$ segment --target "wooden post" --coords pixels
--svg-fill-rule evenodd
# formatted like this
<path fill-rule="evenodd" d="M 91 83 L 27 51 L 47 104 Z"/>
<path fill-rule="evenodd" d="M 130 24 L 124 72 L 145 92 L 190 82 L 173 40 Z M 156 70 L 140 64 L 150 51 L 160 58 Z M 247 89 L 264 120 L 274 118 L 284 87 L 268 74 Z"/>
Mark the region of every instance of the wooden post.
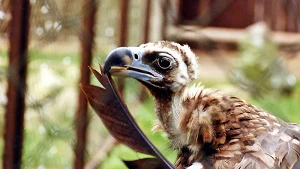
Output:
<path fill-rule="evenodd" d="M 119 46 L 125 46 L 127 45 L 128 33 L 128 28 L 127 30 L 128 24 L 128 12 L 129 4 L 129 0 L 121 0 L 120 3 L 120 23 L 119 21 L 120 25 L 119 40 Z"/>
<path fill-rule="evenodd" d="M 95 32 L 94 29 L 96 14 L 97 9 L 97 5 L 96 0 L 84 0 L 84 11 L 82 23 L 82 29 L 80 38 L 81 44 L 81 53 L 82 57 L 81 64 L 81 74 L 80 83 L 85 84 L 90 84 L 90 71 L 88 67 L 91 65 L 92 56 L 92 52 L 94 41 Z M 77 141 L 75 147 L 75 156 L 74 169 L 83 169 L 85 160 L 84 159 L 85 155 L 86 139 L 86 133 L 88 123 L 87 118 L 88 108 L 88 104 L 85 96 L 81 90 L 79 90 L 78 108 L 75 121 L 76 131 L 76 137 Z"/>
<path fill-rule="evenodd" d="M 142 43 L 147 43 L 149 40 L 149 35 L 150 19 L 151 4 L 151 0 L 146 0 L 145 5 L 145 12 L 144 25 L 143 25 L 144 27 Z M 146 97 L 147 99 L 146 90 L 147 90 L 145 86 L 141 85 L 141 89 L 139 95 L 139 99 L 141 102 L 145 101 Z"/>
<path fill-rule="evenodd" d="M 6 106 L 5 123 L 4 145 L 3 164 L 3 168 L 8 169 L 12 168 L 16 169 L 21 168 L 21 163 L 23 135 L 24 123 L 25 101 L 26 82 L 27 66 L 28 59 L 27 56 L 28 39 L 29 29 L 29 21 L 30 9 L 29 0 L 10 0 L 10 8 L 12 17 L 10 25 L 9 40 L 10 45 L 9 54 L 8 81 L 8 87 L 7 94 L 8 102 Z"/>
<path fill-rule="evenodd" d="M 129 0 L 121 0 L 120 3 L 120 18 L 119 16 L 120 22 L 120 28 L 118 46 L 122 47 L 127 46 L 128 34 L 128 16 Z M 117 80 L 118 88 L 121 94 L 123 94 L 124 88 L 124 79 L 122 78 L 118 78 Z"/>
<path fill-rule="evenodd" d="M 142 43 L 147 43 L 149 40 L 149 35 L 150 19 L 151 4 L 151 0 L 146 0 L 145 5 L 145 11 L 144 26 L 143 24 L 144 28 L 143 37 Z"/>
<path fill-rule="evenodd" d="M 168 12 L 167 14 L 168 10 L 168 4 L 172 2 L 169 2 L 169 0 L 162 0 L 161 3 L 162 16 L 161 31 L 161 38 L 162 40 L 166 40 L 166 35 L 167 31 L 166 33 L 167 29 L 166 31 L 167 27 L 167 18 Z"/>

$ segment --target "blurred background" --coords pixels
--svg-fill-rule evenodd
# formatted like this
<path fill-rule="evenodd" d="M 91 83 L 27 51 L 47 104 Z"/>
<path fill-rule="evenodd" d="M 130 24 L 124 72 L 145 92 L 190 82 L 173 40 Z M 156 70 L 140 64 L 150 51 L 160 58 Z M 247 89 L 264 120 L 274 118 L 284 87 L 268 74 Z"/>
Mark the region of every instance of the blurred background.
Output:
<path fill-rule="evenodd" d="M 0 0 L 0 139 L 1 169 L 9 167 L 47 169 L 57 168 L 114 169 L 126 168 L 121 160 L 132 160 L 144 157 L 144 155 L 135 152 L 117 143 L 109 134 L 95 113 L 88 106 L 79 88 L 79 83 L 90 83 L 100 86 L 95 78 L 89 74 L 88 65 L 98 69 L 109 52 L 119 46 L 134 46 L 151 41 L 167 40 L 190 45 L 198 57 L 199 65 L 199 77 L 197 81 L 208 87 L 212 87 L 237 96 L 272 113 L 285 121 L 300 123 L 300 87 L 299 83 L 300 73 L 300 1 L 296 0 L 165 0 L 22 0 Z M 126 103 L 145 133 L 170 161 L 175 162 L 176 152 L 168 148 L 168 141 L 162 133 L 151 133 L 151 127 L 155 118 L 152 99 L 148 92 L 136 81 L 129 79 L 117 80 Z"/>

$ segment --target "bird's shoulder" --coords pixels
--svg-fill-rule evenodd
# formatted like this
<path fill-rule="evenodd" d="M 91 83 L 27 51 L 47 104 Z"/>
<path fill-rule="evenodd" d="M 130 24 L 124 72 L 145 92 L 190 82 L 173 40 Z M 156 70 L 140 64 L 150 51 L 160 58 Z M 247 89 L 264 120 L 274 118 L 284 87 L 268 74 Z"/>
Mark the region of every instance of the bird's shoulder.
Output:
<path fill-rule="evenodd" d="M 299 165 L 300 147 L 299 141 L 300 129 L 299 125 L 286 123 L 266 111 L 248 103 L 241 99 L 230 95 L 225 94 L 219 91 L 195 85 L 182 92 L 182 103 L 185 110 L 180 118 L 180 126 L 182 130 L 193 135 L 198 139 L 203 139 L 195 142 L 203 145 L 190 145 L 191 151 L 196 151 L 197 148 L 202 147 L 207 140 L 217 151 L 213 155 L 208 157 L 214 159 L 213 165 L 217 168 L 232 168 L 236 165 L 236 168 L 273 168 L 277 165 L 277 168 L 288 168 L 287 166 Z M 190 143 L 196 143 L 192 141 Z"/>
<path fill-rule="evenodd" d="M 208 114 L 211 116 L 211 120 L 216 122 L 214 124 L 221 123 L 226 123 L 234 125 L 238 126 L 231 126 L 231 129 L 245 127 L 250 127 L 252 126 L 257 128 L 264 127 L 280 126 L 283 121 L 279 119 L 270 113 L 251 104 L 237 97 L 221 92 L 221 91 L 203 87 L 200 83 L 184 89 L 180 95 L 183 108 L 180 109 L 184 111 L 181 112 L 182 115 L 196 112 L 200 114 Z M 236 124 L 240 122 L 240 125 Z"/>

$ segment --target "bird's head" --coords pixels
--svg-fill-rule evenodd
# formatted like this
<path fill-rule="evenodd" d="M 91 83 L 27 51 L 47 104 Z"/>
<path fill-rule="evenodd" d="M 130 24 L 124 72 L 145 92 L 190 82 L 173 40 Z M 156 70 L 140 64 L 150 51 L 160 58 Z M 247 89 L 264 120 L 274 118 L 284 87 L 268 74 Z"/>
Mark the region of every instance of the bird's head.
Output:
<path fill-rule="evenodd" d="M 109 54 L 105 62 L 104 67 L 104 72 L 109 72 L 113 75 L 119 76 L 130 77 L 136 79 L 145 85 L 153 94 L 158 93 L 165 91 L 175 93 L 191 82 L 192 80 L 196 78 L 197 68 L 197 63 L 195 55 L 187 45 L 183 46 L 179 44 L 174 42 L 161 41 L 159 42 L 143 44 L 138 47 L 121 47 L 114 50 Z"/>

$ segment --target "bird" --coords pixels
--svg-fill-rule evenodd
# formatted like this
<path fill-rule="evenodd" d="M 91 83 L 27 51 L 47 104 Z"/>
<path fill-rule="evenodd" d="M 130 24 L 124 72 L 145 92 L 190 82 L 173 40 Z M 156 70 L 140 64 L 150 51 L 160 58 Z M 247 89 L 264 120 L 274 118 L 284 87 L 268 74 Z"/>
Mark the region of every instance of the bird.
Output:
<path fill-rule="evenodd" d="M 198 67 L 197 58 L 188 45 L 182 45 L 175 42 L 167 41 L 159 41 L 157 42 L 151 42 L 135 47 L 120 47 L 113 50 L 107 57 L 104 63 L 104 72 L 116 76 L 127 77 L 134 78 L 148 88 L 154 99 L 154 108 L 158 121 L 154 126 L 154 130 L 161 130 L 166 134 L 170 141 L 170 147 L 178 151 L 178 155 L 174 165 L 177 169 L 193 168 L 216 169 L 300 169 L 300 125 L 286 122 L 278 118 L 266 111 L 248 103 L 240 98 L 226 94 L 221 91 L 209 88 L 205 88 L 201 83 L 197 84 L 192 82 L 197 78 Z"/>

